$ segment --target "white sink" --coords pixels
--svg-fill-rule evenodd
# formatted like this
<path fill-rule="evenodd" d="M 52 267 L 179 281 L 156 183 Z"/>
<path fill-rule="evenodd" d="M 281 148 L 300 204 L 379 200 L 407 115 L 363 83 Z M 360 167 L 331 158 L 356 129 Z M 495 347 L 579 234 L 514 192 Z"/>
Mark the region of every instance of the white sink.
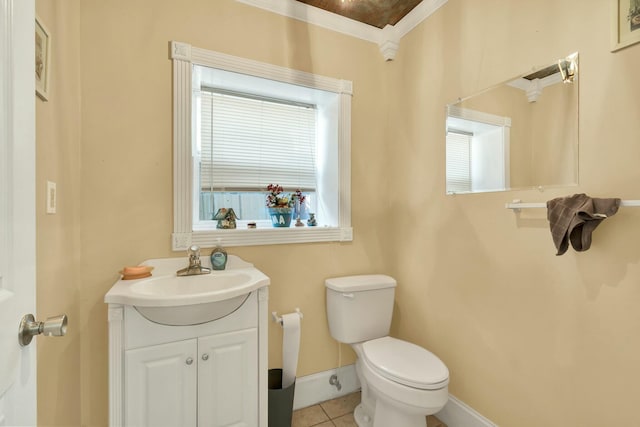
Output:
<path fill-rule="evenodd" d="M 244 287 L 253 285 L 256 281 L 250 272 L 244 271 L 213 271 L 212 274 L 180 277 L 173 276 L 154 277 L 143 280 L 138 280 L 131 284 L 131 292 L 144 297 L 164 301 L 170 297 L 173 305 L 179 299 L 188 299 L 198 302 L 202 297 L 209 300 L 221 298 L 226 299 L 231 292 L 239 292 L 244 293 Z"/>
<path fill-rule="evenodd" d="M 230 314 L 243 304 L 251 292 L 270 284 L 270 279 L 254 266 L 233 255 L 228 255 L 227 270 L 218 271 L 214 270 L 210 274 L 179 277 L 175 272 L 188 264 L 188 257 L 147 260 L 140 265 L 154 266 L 152 277 L 135 280 L 118 280 L 105 296 L 105 303 L 129 305 L 135 307 L 137 311 L 149 320 L 158 323 L 170 325 L 190 325 L 203 323 L 215 320 Z M 201 260 L 204 267 L 211 267 L 208 257 L 202 256 Z"/>

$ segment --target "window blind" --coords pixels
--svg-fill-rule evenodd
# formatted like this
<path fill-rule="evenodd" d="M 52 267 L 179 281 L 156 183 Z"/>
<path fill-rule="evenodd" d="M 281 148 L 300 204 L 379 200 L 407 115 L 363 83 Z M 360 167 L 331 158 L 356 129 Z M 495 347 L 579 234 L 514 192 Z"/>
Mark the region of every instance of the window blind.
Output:
<path fill-rule="evenodd" d="M 471 135 L 452 131 L 448 131 L 446 139 L 446 186 L 447 192 L 467 192 L 471 191 Z"/>
<path fill-rule="evenodd" d="M 300 188 L 304 191 L 316 191 L 316 111 L 313 106 L 293 104 L 280 101 L 219 91 L 203 87 L 200 98 L 200 178 L 201 190 L 218 191 L 264 191 L 269 183 L 279 184 L 289 191 Z"/>

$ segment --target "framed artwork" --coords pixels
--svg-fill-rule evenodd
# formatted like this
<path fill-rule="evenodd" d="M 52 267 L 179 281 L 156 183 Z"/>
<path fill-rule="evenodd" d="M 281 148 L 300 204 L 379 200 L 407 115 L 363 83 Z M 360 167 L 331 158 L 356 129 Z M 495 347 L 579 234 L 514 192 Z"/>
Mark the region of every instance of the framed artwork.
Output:
<path fill-rule="evenodd" d="M 611 0 L 611 52 L 616 51 L 634 44 L 640 42 L 640 0 Z"/>
<path fill-rule="evenodd" d="M 50 70 L 51 38 L 50 34 L 39 18 L 36 18 L 35 27 L 35 80 L 36 94 L 45 101 L 47 101 L 50 84 Z"/>

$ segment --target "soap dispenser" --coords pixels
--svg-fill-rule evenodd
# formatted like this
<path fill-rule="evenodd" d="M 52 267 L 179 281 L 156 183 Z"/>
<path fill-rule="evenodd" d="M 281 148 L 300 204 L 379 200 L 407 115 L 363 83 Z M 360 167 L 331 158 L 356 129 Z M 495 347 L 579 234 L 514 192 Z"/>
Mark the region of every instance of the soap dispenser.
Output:
<path fill-rule="evenodd" d="M 225 249 L 221 245 L 221 240 L 223 239 L 218 238 L 216 247 L 212 251 L 210 258 L 213 270 L 223 270 L 226 268 L 227 258 L 227 253 Z"/>

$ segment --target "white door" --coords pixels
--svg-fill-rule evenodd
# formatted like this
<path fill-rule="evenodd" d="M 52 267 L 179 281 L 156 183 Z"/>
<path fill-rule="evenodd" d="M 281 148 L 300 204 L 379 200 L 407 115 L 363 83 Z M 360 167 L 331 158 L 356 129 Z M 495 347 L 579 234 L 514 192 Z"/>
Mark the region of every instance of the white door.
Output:
<path fill-rule="evenodd" d="M 243 330 L 215 335 L 198 339 L 199 366 L 198 379 L 198 427 L 253 427 L 258 425 L 258 367 L 257 328 Z"/>
<path fill-rule="evenodd" d="M 125 425 L 143 427 L 195 427 L 197 420 L 196 392 L 197 388 L 197 341 L 194 339 L 130 350 L 125 352 L 125 384 L 126 408 Z"/>
<path fill-rule="evenodd" d="M 35 312 L 35 78 L 34 57 L 35 6 L 33 0 L 0 0 L 0 425 L 36 426 L 36 353 L 35 342 L 25 347 L 20 347 L 17 336 L 19 323 L 23 315 Z"/>

